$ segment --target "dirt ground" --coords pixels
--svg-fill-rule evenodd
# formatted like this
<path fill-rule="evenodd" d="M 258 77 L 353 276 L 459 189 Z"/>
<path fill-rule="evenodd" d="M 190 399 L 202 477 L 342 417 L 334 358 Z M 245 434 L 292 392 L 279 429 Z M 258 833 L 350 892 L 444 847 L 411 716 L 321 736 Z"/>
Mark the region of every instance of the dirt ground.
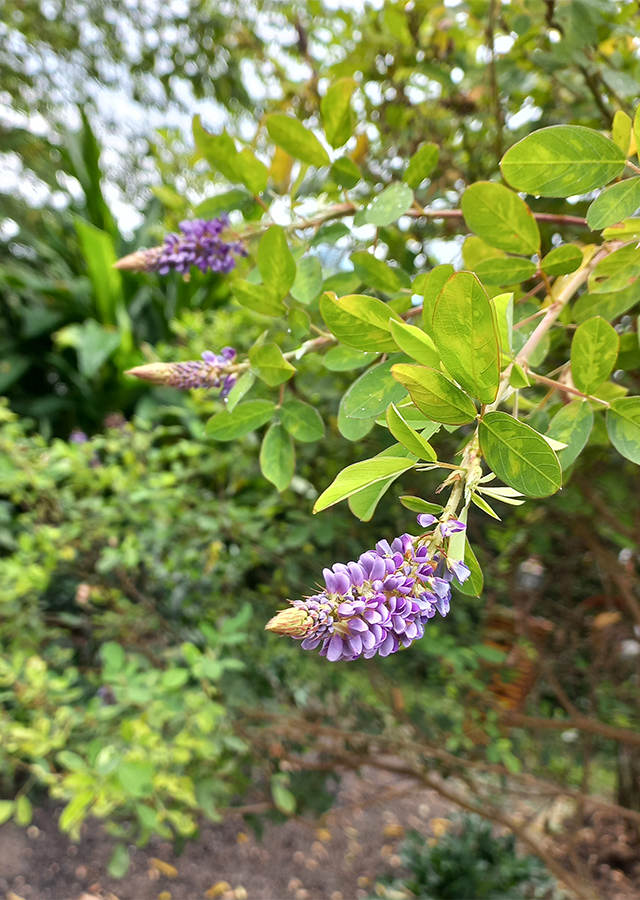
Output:
<path fill-rule="evenodd" d="M 79 845 L 72 844 L 56 827 L 61 806 L 36 810 L 33 823 L 26 831 L 8 823 L 0 828 L 0 895 L 10 900 L 196 900 L 353 900 L 375 895 L 376 880 L 384 874 L 402 872 L 398 847 L 406 831 L 414 828 L 431 839 L 440 835 L 456 811 L 434 792 L 418 789 L 390 775 L 364 772 L 362 777 L 345 776 L 334 808 L 320 828 L 315 822 L 290 821 L 282 825 L 268 824 L 259 842 L 240 817 L 231 817 L 219 825 L 204 824 L 198 841 L 187 842 L 183 854 L 175 856 L 172 843 L 155 840 L 142 850 L 131 847 L 132 865 L 126 877 L 120 881 L 110 878 L 106 869 L 114 843 L 98 822 L 87 822 Z M 617 862 L 608 849 L 613 839 L 606 841 L 605 825 L 598 835 L 593 829 L 581 854 L 598 886 L 598 895 L 609 900 L 640 900 L 640 858 Z"/>

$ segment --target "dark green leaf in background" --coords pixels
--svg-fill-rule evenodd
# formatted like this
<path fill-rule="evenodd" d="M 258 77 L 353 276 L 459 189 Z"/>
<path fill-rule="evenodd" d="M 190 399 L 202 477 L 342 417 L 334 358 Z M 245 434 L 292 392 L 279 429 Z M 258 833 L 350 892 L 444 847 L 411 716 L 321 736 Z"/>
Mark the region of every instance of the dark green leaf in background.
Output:
<path fill-rule="evenodd" d="M 416 407 L 425 415 L 435 421 L 451 425 L 467 424 L 475 418 L 477 410 L 470 397 L 461 390 L 441 373 L 432 368 L 407 364 L 397 364 L 392 367 L 392 374 L 408 391 Z"/>
<path fill-rule="evenodd" d="M 322 267 L 319 259 L 315 256 L 306 256 L 298 262 L 295 279 L 290 290 L 292 296 L 301 303 L 307 305 L 317 298 L 321 291 L 323 283 L 322 276 Z"/>
<path fill-rule="evenodd" d="M 345 408 L 345 397 L 343 396 L 340 402 L 339 407 L 337 423 L 340 434 L 348 440 L 352 442 L 358 442 L 370 432 L 375 424 L 375 417 L 367 419 L 361 419 L 351 418 L 346 415 Z"/>
<path fill-rule="evenodd" d="M 594 317 L 586 321 L 577 328 L 572 341 L 571 350 L 571 375 L 576 388 L 586 394 L 593 394 L 610 375 L 614 367 L 619 352 L 619 336 L 613 327 L 601 317 Z"/>
<path fill-rule="evenodd" d="M 283 425 L 278 423 L 273 423 L 266 433 L 261 446 L 260 455 L 260 467 L 263 475 L 281 492 L 289 486 L 295 470 L 295 453 L 291 437 Z"/>
<path fill-rule="evenodd" d="M 566 197 L 587 192 L 603 186 L 622 174 L 625 166 L 625 154 L 615 143 L 595 130 L 580 126 L 558 125 L 541 129 L 530 134 L 509 149 L 501 160 L 501 170 L 504 178 L 516 190 L 547 197 Z"/>
<path fill-rule="evenodd" d="M 629 287 L 620 291 L 609 293 L 587 293 L 578 298 L 573 307 L 573 320 L 579 324 L 595 316 L 600 316 L 606 320 L 610 321 L 622 315 L 640 302 L 640 283 L 636 282 Z"/>
<path fill-rule="evenodd" d="M 331 168 L 331 175 L 338 185 L 348 190 L 354 188 L 362 178 L 360 171 L 354 162 L 348 156 L 343 156 L 336 160 Z"/>
<path fill-rule="evenodd" d="M 537 266 L 529 260 L 514 257 L 481 260 L 475 267 L 474 271 L 484 284 L 491 285 L 514 285 L 529 279 L 536 273 Z"/>
<path fill-rule="evenodd" d="M 524 201 L 513 191 L 499 184 L 486 181 L 470 185 L 463 193 L 461 205 L 466 225 L 489 245 L 511 253 L 529 255 L 539 251 L 540 243 L 540 235 L 537 223 L 531 211 Z"/>
<path fill-rule="evenodd" d="M 263 425 L 271 419 L 276 408 L 272 401 L 257 399 L 238 404 L 232 412 L 225 410 L 214 415 L 207 423 L 205 430 L 207 435 L 215 440 L 228 441 L 242 437 Z"/>
<path fill-rule="evenodd" d="M 466 271 L 453 275 L 444 286 L 436 303 L 433 320 L 433 337 L 440 356 L 448 371 L 463 389 L 483 403 L 490 403 L 496 398 L 500 377 L 500 362 L 497 327 L 494 310 L 484 289 L 476 276 Z"/>
<path fill-rule="evenodd" d="M 529 426 L 504 412 L 496 411 L 486 414 L 481 421 L 479 429 L 480 448 L 488 464 L 498 477 L 509 486 L 529 497 L 544 497 L 553 494 L 562 487 L 562 472 L 558 458 L 545 439 Z"/>
<path fill-rule="evenodd" d="M 640 397 L 625 397 L 613 400 L 606 414 L 607 432 L 612 443 L 621 455 L 635 463 L 640 465 Z"/>
<path fill-rule="evenodd" d="M 351 384 L 344 396 L 344 409 L 347 416 L 359 419 L 367 419 L 377 416 L 387 408 L 390 403 L 397 403 L 405 397 L 406 391 L 394 378 L 391 373 L 393 360 L 388 360 L 369 369 Z"/>
<path fill-rule="evenodd" d="M 367 353 L 345 346 L 339 344 L 329 349 L 323 358 L 324 366 L 331 371 L 348 371 L 370 365 L 379 354 L 375 353 Z"/>
<path fill-rule="evenodd" d="M 321 439 L 324 434 L 324 425 L 318 412 L 312 406 L 297 399 L 293 399 L 286 402 L 279 408 L 278 413 L 282 423 L 291 436 L 296 440 L 303 442 L 313 442 Z"/>
<path fill-rule="evenodd" d="M 350 258 L 356 273 L 368 287 L 390 294 L 396 293 L 403 286 L 401 277 L 397 271 L 382 260 L 378 259 L 372 254 L 365 251 L 359 251 L 352 254 Z"/>

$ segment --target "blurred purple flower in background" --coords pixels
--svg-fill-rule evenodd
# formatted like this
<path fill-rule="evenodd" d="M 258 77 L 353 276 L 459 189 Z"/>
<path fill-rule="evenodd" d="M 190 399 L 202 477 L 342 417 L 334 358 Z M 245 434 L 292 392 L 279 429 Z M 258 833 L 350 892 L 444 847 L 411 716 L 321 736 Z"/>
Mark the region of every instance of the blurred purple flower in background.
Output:
<path fill-rule="evenodd" d="M 193 360 L 169 363 L 153 363 L 131 368 L 126 374 L 155 383 L 183 390 L 194 388 L 208 388 L 221 387 L 220 398 L 226 397 L 237 380 L 237 373 L 228 371 L 228 367 L 235 360 L 236 352 L 233 347 L 225 347 L 219 355 L 207 350 L 202 353 L 202 360 Z"/>

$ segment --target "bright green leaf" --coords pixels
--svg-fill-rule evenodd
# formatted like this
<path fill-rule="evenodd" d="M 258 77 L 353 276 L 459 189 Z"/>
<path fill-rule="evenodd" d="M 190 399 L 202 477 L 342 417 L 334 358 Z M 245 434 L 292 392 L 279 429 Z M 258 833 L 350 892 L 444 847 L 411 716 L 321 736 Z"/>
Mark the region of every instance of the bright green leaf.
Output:
<path fill-rule="evenodd" d="M 619 336 L 613 327 L 601 317 L 594 317 L 579 325 L 573 337 L 571 348 L 571 372 L 573 381 L 577 389 L 586 394 L 593 394 L 610 375 L 614 367 L 619 352 Z"/>
<path fill-rule="evenodd" d="M 558 458 L 545 439 L 529 426 L 504 412 L 496 411 L 486 414 L 481 421 L 479 430 L 480 448 L 490 468 L 508 485 L 528 497 L 544 497 L 554 493 L 562 487 L 562 472 Z"/>
<path fill-rule="evenodd" d="M 602 229 L 620 222 L 634 213 L 640 208 L 640 177 L 633 177 L 606 188 L 592 203 L 587 212 L 587 221 L 591 229 L 596 230 Z"/>
<path fill-rule="evenodd" d="M 325 292 L 320 301 L 320 312 L 327 326 L 338 340 L 350 347 L 365 351 L 392 352 L 397 348 L 390 332 L 389 318 L 402 321 L 395 311 L 378 299 L 364 295 L 348 295 L 338 298 L 333 294 Z"/>
<path fill-rule="evenodd" d="M 376 509 L 379 502 L 391 485 L 400 476 L 398 474 L 368 486 L 357 492 L 348 498 L 348 504 L 351 511 L 360 521 L 370 521 Z M 397 443 L 379 453 L 377 457 L 392 456 L 398 457 L 410 454 Z"/>
<path fill-rule="evenodd" d="M 499 184 L 486 181 L 470 185 L 465 191 L 462 197 L 461 205 L 466 224 L 477 235 L 491 246 L 512 253 L 528 255 L 539 251 L 540 243 L 540 235 L 537 223 L 531 211 L 524 201 L 514 192 Z"/>
<path fill-rule="evenodd" d="M 537 269 L 536 265 L 529 260 L 513 257 L 499 259 L 489 259 L 479 262 L 475 267 L 475 272 L 485 285 L 509 285 L 518 284 L 533 277 Z"/>
<path fill-rule="evenodd" d="M 319 259 L 315 256 L 305 256 L 298 264 L 295 279 L 291 288 L 291 295 L 299 302 L 307 305 L 317 298 L 322 290 L 323 283 L 322 276 L 322 267 Z"/>
<path fill-rule="evenodd" d="M 127 873 L 131 863 L 129 852 L 125 845 L 118 843 L 115 847 L 108 863 L 107 869 L 110 876 L 115 879 L 122 879 Z"/>
<path fill-rule="evenodd" d="M 435 368 L 439 366 L 440 359 L 434 343 L 430 337 L 418 327 L 393 320 L 390 322 L 391 332 L 396 343 L 401 350 L 413 359 L 425 365 Z"/>
<path fill-rule="evenodd" d="M 284 357 L 279 347 L 274 343 L 269 342 L 261 345 L 254 345 L 249 351 L 249 357 L 252 371 L 262 380 L 271 387 L 278 386 L 291 378 L 296 370 Z"/>
<path fill-rule="evenodd" d="M 238 379 L 226 398 L 226 411 L 231 414 L 238 404 L 249 391 L 255 382 L 255 377 L 251 371 L 245 371 Z"/>
<path fill-rule="evenodd" d="M 351 98 L 356 86 L 354 78 L 347 77 L 339 80 L 330 87 L 321 101 L 320 107 L 325 134 L 330 145 L 334 148 L 340 148 L 350 139 L 352 132 Z"/>
<path fill-rule="evenodd" d="M 514 306 L 513 293 L 502 293 L 490 299 L 495 309 L 500 348 L 508 355 L 512 349 L 513 343 L 513 314 Z"/>
<path fill-rule="evenodd" d="M 601 260 L 589 276 L 588 285 L 590 292 L 596 294 L 611 293 L 625 289 L 634 284 L 640 275 L 640 250 L 635 242 L 620 248 Z"/>
<path fill-rule="evenodd" d="M 260 400 L 251 400 L 238 404 L 232 412 L 225 410 L 213 416 L 207 423 L 205 427 L 206 434 L 212 439 L 222 441 L 230 441 L 244 436 L 260 427 L 271 419 L 276 407 L 272 401 Z"/>
<path fill-rule="evenodd" d="M 616 145 L 620 147 L 626 157 L 629 151 L 632 131 L 632 122 L 629 116 L 620 109 L 615 113 L 612 125 L 612 139 Z"/>
<path fill-rule="evenodd" d="M 365 212 L 365 219 L 367 223 L 380 227 L 385 227 L 394 222 L 408 211 L 413 202 L 413 192 L 406 184 L 394 183 L 384 190 L 371 201 Z"/>
<path fill-rule="evenodd" d="M 275 113 L 268 116 L 266 120 L 266 124 L 269 135 L 277 145 L 291 156 L 309 165 L 320 167 L 331 164 L 328 153 L 316 136 L 302 124 L 299 120 L 287 115 Z"/>
<path fill-rule="evenodd" d="M 31 802 L 26 795 L 22 794 L 15 801 L 15 810 L 14 817 L 16 824 L 22 827 L 26 827 L 31 823 L 33 815 L 33 810 Z"/>
<path fill-rule="evenodd" d="M 272 295 L 269 289 L 263 285 L 257 285 L 242 279 L 237 279 L 231 283 L 231 291 L 236 300 L 244 307 L 264 315 L 278 316 L 284 314 L 285 308 L 281 300 Z"/>
<path fill-rule="evenodd" d="M 130 795 L 136 797 L 143 797 L 150 796 L 153 791 L 152 781 L 154 773 L 154 767 L 150 762 L 136 761 L 125 761 L 119 766 L 116 774 L 122 788 Z"/>
<path fill-rule="evenodd" d="M 267 287 L 270 294 L 279 300 L 285 297 L 294 283 L 296 276 L 296 265 L 288 246 L 284 230 L 281 226 L 273 225 L 267 229 L 260 242 L 258 250 L 258 265 L 263 284 Z"/>
<path fill-rule="evenodd" d="M 566 444 L 566 448 L 558 451 L 557 455 L 563 470 L 567 469 L 575 460 L 588 441 L 594 421 L 594 414 L 588 401 L 580 399 L 576 399 L 561 408 L 551 421 L 547 432 L 547 436 Z"/>
<path fill-rule="evenodd" d="M 423 303 L 422 324 L 424 331 L 430 335 L 433 335 L 433 315 L 436 303 L 441 291 L 448 280 L 454 273 L 453 265 L 448 264 L 438 265 L 428 273 L 421 290 L 414 289 L 417 294 L 422 293 L 424 298 Z"/>
<path fill-rule="evenodd" d="M 262 442 L 260 454 L 260 467 L 263 475 L 269 481 L 281 492 L 289 486 L 295 470 L 295 453 L 292 439 L 282 424 L 275 423 L 270 426 Z"/>
<path fill-rule="evenodd" d="M 372 353 L 366 353 L 340 344 L 332 348 L 324 355 L 323 360 L 325 367 L 331 371 L 348 371 L 362 367 L 371 363 L 380 354 Z"/>
<path fill-rule="evenodd" d="M 403 176 L 403 180 L 412 189 L 416 190 L 424 180 L 430 176 L 438 161 L 439 155 L 439 149 L 437 145 L 433 143 L 424 143 L 418 149 L 411 158 Z"/>
<path fill-rule="evenodd" d="M 614 400 L 607 411 L 606 420 L 607 432 L 612 443 L 621 455 L 635 463 L 640 465 L 640 397 L 625 397 Z"/>
<path fill-rule="evenodd" d="M 583 260 L 583 253 L 577 246 L 570 244 L 566 244 L 555 248 L 548 253 L 542 260 L 540 265 L 542 270 L 550 277 L 555 277 L 571 273 L 579 268 Z"/>
<path fill-rule="evenodd" d="M 430 461 L 436 461 L 437 455 L 429 443 L 405 421 L 395 405 L 391 404 L 387 409 L 386 416 L 387 425 L 392 435 L 409 451 L 419 458 Z"/>
<path fill-rule="evenodd" d="M 443 511 L 443 507 L 441 505 L 425 501 L 421 498 L 410 495 L 403 495 L 399 498 L 402 505 L 411 511 L 430 514 L 438 516 Z"/>
<path fill-rule="evenodd" d="M 284 427 L 294 439 L 303 442 L 314 442 L 321 439 L 324 435 L 324 426 L 321 416 L 312 406 L 297 399 L 292 399 L 283 404 L 279 409 L 278 414 Z"/>
<path fill-rule="evenodd" d="M 340 473 L 329 487 L 323 492 L 314 505 L 313 512 L 317 513 L 347 498 L 368 485 L 381 481 L 393 475 L 398 475 L 414 467 L 415 460 L 396 457 L 377 457 L 372 459 L 362 461 L 349 466 Z"/>
<path fill-rule="evenodd" d="M 368 287 L 390 294 L 398 292 L 402 286 L 402 281 L 397 271 L 382 260 L 378 259 L 372 254 L 365 251 L 359 251 L 352 254 L 350 258 L 356 273 Z"/>
<path fill-rule="evenodd" d="M 450 381 L 440 372 L 432 368 L 406 364 L 397 364 L 392 367 L 392 374 L 409 392 L 414 403 L 423 414 L 435 421 L 451 425 L 458 425 L 470 423 L 476 417 L 476 409 L 471 398 Z"/>
<path fill-rule="evenodd" d="M 343 156 L 336 160 L 331 168 L 331 174 L 336 183 L 345 189 L 350 190 L 358 184 L 362 177 L 360 171 L 354 162 L 348 156 Z"/>

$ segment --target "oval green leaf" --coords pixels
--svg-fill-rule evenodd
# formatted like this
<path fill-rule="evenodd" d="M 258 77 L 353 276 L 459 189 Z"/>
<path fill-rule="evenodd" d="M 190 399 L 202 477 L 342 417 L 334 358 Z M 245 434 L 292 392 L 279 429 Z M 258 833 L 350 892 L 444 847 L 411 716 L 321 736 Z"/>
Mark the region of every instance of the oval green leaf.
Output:
<path fill-rule="evenodd" d="M 635 242 L 620 248 L 601 260 L 589 276 L 588 285 L 590 292 L 596 294 L 611 293 L 625 289 L 635 284 L 640 274 L 640 250 Z"/>
<path fill-rule="evenodd" d="M 371 352 L 393 352 L 397 346 L 390 333 L 389 318 L 402 321 L 395 311 L 380 300 L 364 295 L 347 295 L 339 298 L 331 293 L 325 293 L 320 299 L 320 312 L 327 326 L 339 341 L 355 349 Z"/>
<path fill-rule="evenodd" d="M 527 425 L 504 412 L 495 411 L 486 414 L 480 423 L 479 432 L 480 448 L 488 464 L 498 477 L 508 485 L 526 496 L 536 498 L 549 496 L 562 488 L 562 471 L 557 457 L 543 436 Z"/>
<path fill-rule="evenodd" d="M 472 399 L 440 372 L 432 368 L 408 364 L 397 364 L 392 367 L 392 374 L 408 391 L 415 405 L 423 414 L 437 422 L 450 425 L 460 425 L 470 423 L 476 416 L 476 409 Z"/>
<path fill-rule="evenodd" d="M 356 273 L 368 287 L 390 294 L 398 292 L 402 286 L 401 276 L 390 266 L 367 251 L 359 251 L 352 254 L 350 258 Z"/>
<path fill-rule="evenodd" d="M 530 134 L 510 148 L 503 157 L 500 166 L 504 178 L 515 190 L 548 197 L 566 197 L 587 192 L 603 186 L 621 174 L 625 166 L 625 154 L 614 142 L 594 130 L 580 126 L 558 125 L 541 129 Z"/>
<path fill-rule="evenodd" d="M 613 185 L 602 192 L 593 202 L 590 206 L 587 213 L 587 221 L 591 229 L 598 230 L 613 225 L 632 215 L 640 208 L 640 177 L 634 177 Z"/>
<path fill-rule="evenodd" d="M 435 368 L 439 366 L 440 359 L 435 345 L 432 339 L 418 327 L 391 320 L 391 333 L 396 343 L 401 350 L 413 359 L 422 364 Z"/>
<path fill-rule="evenodd" d="M 640 465 L 640 397 L 625 397 L 614 400 L 607 411 L 606 420 L 607 431 L 612 444 L 621 455 L 635 463 Z"/>
<path fill-rule="evenodd" d="M 294 439 L 303 442 L 314 442 L 321 439 L 324 435 L 324 426 L 321 416 L 312 406 L 297 399 L 293 399 L 283 404 L 278 410 L 278 414 L 284 427 Z"/>
<path fill-rule="evenodd" d="M 262 281 L 271 295 L 281 301 L 287 294 L 294 283 L 296 276 L 296 265 L 288 246 L 284 230 L 281 226 L 273 225 L 267 229 L 260 242 L 258 250 L 258 265 Z"/>
<path fill-rule="evenodd" d="M 373 353 L 367 353 L 339 344 L 329 349 L 323 358 L 323 362 L 326 368 L 331 371 L 348 371 L 359 368 L 371 364 L 379 354 Z"/>
<path fill-rule="evenodd" d="M 323 283 L 322 274 L 322 267 L 319 259 L 315 256 L 306 256 L 298 263 L 294 282 L 290 290 L 292 296 L 299 302 L 307 305 L 317 298 L 322 290 Z"/>
<path fill-rule="evenodd" d="M 537 223 L 527 204 L 513 191 L 499 184 L 487 181 L 474 183 L 466 189 L 462 197 L 461 206 L 465 221 L 469 229 L 491 246 L 512 253 L 528 255 L 538 252 L 540 247 L 540 235 Z"/>
<path fill-rule="evenodd" d="M 323 510 L 347 498 L 358 491 L 367 486 L 407 471 L 415 466 L 415 460 L 397 457 L 379 457 L 362 461 L 349 466 L 341 472 L 327 489 L 318 498 L 313 508 L 314 514 Z"/>
<path fill-rule="evenodd" d="M 531 278 L 537 270 L 537 266 L 530 260 L 512 257 L 481 260 L 475 267 L 475 272 L 484 284 L 504 286 L 518 284 Z"/>
<path fill-rule="evenodd" d="M 617 292 L 599 294 L 588 293 L 578 298 L 573 308 L 573 320 L 579 324 L 594 316 L 602 316 L 605 320 L 610 321 L 622 315 L 636 305 L 640 300 L 640 283 L 635 283 L 628 288 Z"/>
<path fill-rule="evenodd" d="M 410 426 L 404 419 L 394 404 L 392 404 L 387 408 L 386 419 L 387 425 L 389 430 L 399 443 L 409 451 L 419 458 L 430 461 L 436 461 L 437 455 L 427 440 Z"/>
<path fill-rule="evenodd" d="M 324 131 L 328 142 L 334 148 L 338 148 L 344 145 L 351 137 L 352 127 L 351 97 L 357 84 L 353 78 L 347 77 L 339 80 L 329 88 L 320 105 Z"/>
<path fill-rule="evenodd" d="M 283 491 L 289 486 L 295 470 L 295 453 L 292 439 L 282 424 L 274 423 L 268 430 L 263 440 L 260 453 L 260 468 L 265 478 L 274 485 L 279 492 Z"/>
<path fill-rule="evenodd" d="M 213 416 L 207 423 L 205 429 L 207 435 L 215 440 L 228 441 L 242 437 L 260 427 L 271 419 L 276 407 L 272 401 L 257 399 L 238 404 L 232 413 L 225 410 Z"/>
<path fill-rule="evenodd" d="M 340 401 L 337 420 L 338 428 L 341 435 L 351 442 L 358 442 L 371 431 L 375 424 L 375 417 L 368 419 L 361 419 L 351 418 L 346 415 L 343 396 Z"/>
<path fill-rule="evenodd" d="M 377 416 L 386 409 L 390 403 L 397 403 L 406 396 L 406 391 L 394 378 L 391 373 L 393 359 L 372 367 L 355 380 L 344 395 L 344 411 L 349 418 L 366 419 Z"/>
<path fill-rule="evenodd" d="M 542 259 L 541 268 L 548 276 L 553 277 L 568 274 L 578 269 L 582 262 L 583 258 L 583 253 L 579 248 L 571 244 L 566 244 L 553 249 Z"/>
<path fill-rule="evenodd" d="M 365 211 L 365 222 L 381 227 L 388 226 L 406 213 L 413 203 L 413 192 L 406 184 L 394 183 L 373 199 Z"/>
<path fill-rule="evenodd" d="M 444 286 L 436 303 L 433 319 L 434 342 L 442 360 L 448 371 L 463 389 L 483 403 L 491 403 L 497 394 L 500 378 L 500 358 L 497 326 L 493 307 L 481 283 L 473 273 L 461 272 L 453 275 Z"/>
<path fill-rule="evenodd" d="M 400 473 L 362 489 L 349 497 L 348 504 L 351 511 L 360 521 L 370 521 L 380 500 L 395 480 L 399 477 Z M 399 444 L 394 444 L 377 455 L 378 457 L 393 456 L 398 457 L 409 456 L 409 452 Z"/>
<path fill-rule="evenodd" d="M 266 122 L 267 131 L 272 139 L 277 145 L 291 156 L 309 165 L 320 167 L 330 164 L 330 159 L 326 150 L 318 139 L 311 131 L 304 127 L 300 121 L 287 115 L 274 113 L 267 117 Z"/>
<path fill-rule="evenodd" d="M 588 400 L 576 399 L 561 408 L 551 421 L 547 432 L 547 436 L 568 445 L 557 454 L 563 471 L 571 465 L 586 445 L 590 435 L 594 419 L 594 413 Z"/>
<path fill-rule="evenodd" d="M 437 145 L 433 143 L 424 143 L 418 149 L 411 158 L 403 176 L 403 181 L 413 189 L 417 189 L 424 179 L 430 176 L 437 163 L 439 156 L 439 149 Z"/>
<path fill-rule="evenodd" d="M 284 357 L 279 347 L 274 343 L 268 343 L 252 347 L 249 351 L 249 357 L 252 371 L 269 386 L 278 386 L 291 378 L 296 370 Z"/>
<path fill-rule="evenodd" d="M 571 372 L 574 385 L 583 393 L 592 395 L 610 375 L 614 367 L 619 351 L 619 336 L 613 327 L 601 317 L 594 317 L 579 325 L 575 332 L 571 347 Z"/>

